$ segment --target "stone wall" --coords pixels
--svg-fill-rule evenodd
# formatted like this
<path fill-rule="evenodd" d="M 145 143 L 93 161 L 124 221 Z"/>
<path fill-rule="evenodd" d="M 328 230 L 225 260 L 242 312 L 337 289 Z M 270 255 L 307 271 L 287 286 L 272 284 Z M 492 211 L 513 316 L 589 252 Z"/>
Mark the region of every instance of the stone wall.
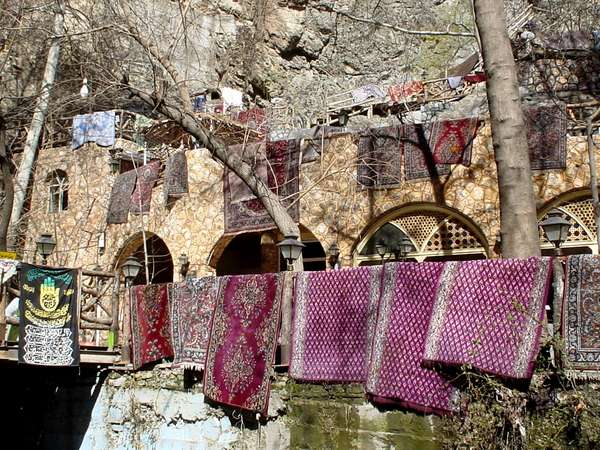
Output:
<path fill-rule="evenodd" d="M 89 426 L 81 447 L 86 450 L 136 448 L 164 450 L 169 449 L 262 449 L 309 448 L 378 449 L 382 448 L 427 449 L 440 448 L 442 437 L 439 418 L 396 411 L 381 411 L 365 401 L 363 388 L 359 385 L 311 385 L 294 383 L 283 376 L 276 376 L 271 394 L 268 418 L 258 422 L 252 414 L 239 413 L 230 408 L 217 406 L 206 403 L 199 383 L 186 388 L 181 370 L 156 369 L 151 371 L 128 374 L 112 372 L 104 384 L 91 414 Z"/>
<path fill-rule="evenodd" d="M 166 244 L 175 263 L 179 254 L 186 253 L 190 260 L 190 270 L 195 270 L 198 275 L 214 273 L 213 267 L 231 237 L 224 236 L 222 179 L 222 166 L 211 159 L 206 150 L 188 151 L 190 193 L 168 208 L 163 204 L 161 184 L 154 188 L 150 215 L 144 216 L 130 215 L 129 223 L 120 225 L 106 225 L 106 213 L 114 175 L 110 173 L 108 151 L 91 144 L 74 151 L 65 148 L 41 150 L 34 179 L 26 242 L 23 257 L 26 261 L 36 261 L 35 240 L 41 232 L 52 232 L 57 240 L 57 248 L 49 260 L 50 265 L 92 268 L 98 266 L 104 270 L 113 270 L 127 254 L 131 241 L 139 238 L 142 229 L 159 236 Z M 497 176 L 493 160 L 490 127 L 486 122 L 480 129 L 474 144 L 471 165 L 467 167 L 460 165 L 452 166 L 450 175 L 437 183 L 429 181 L 405 181 L 395 189 L 366 190 L 359 187 L 356 181 L 356 144 L 353 136 L 345 135 L 332 139 L 319 161 L 301 165 L 301 222 L 321 243 L 324 249 L 337 240 L 340 247 L 343 265 L 351 265 L 352 251 L 361 235 L 376 218 L 389 211 L 407 204 L 426 203 L 452 208 L 472 220 L 489 243 L 493 243 L 499 231 Z M 585 137 L 570 137 L 568 141 L 567 169 L 534 172 L 534 188 L 539 207 L 563 193 L 589 186 L 589 172 Z M 54 169 L 66 170 L 70 182 L 68 211 L 48 213 L 48 186 L 45 178 Z M 106 248 L 102 254 L 98 251 L 98 235 L 106 232 Z"/>

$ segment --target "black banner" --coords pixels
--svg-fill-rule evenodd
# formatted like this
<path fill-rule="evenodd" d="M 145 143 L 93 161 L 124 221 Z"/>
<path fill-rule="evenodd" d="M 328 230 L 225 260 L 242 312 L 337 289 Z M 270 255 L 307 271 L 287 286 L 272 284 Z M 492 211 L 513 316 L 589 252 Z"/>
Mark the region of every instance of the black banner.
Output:
<path fill-rule="evenodd" d="M 77 305 L 78 294 L 77 283 L 77 269 L 59 269 L 43 267 L 22 263 L 21 268 L 21 295 L 19 305 L 20 313 L 19 362 L 23 363 L 48 366 L 78 366 L 80 357 L 79 352 Z"/>

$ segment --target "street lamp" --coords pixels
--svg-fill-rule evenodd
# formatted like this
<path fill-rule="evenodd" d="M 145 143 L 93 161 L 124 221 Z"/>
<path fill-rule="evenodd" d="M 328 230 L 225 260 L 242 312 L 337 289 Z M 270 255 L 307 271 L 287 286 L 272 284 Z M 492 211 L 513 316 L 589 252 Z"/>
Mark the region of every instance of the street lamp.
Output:
<path fill-rule="evenodd" d="M 129 256 L 125 261 L 122 266 L 122 271 L 125 277 L 126 287 L 130 287 L 133 280 L 137 275 L 142 267 L 142 264 L 138 262 L 138 260 L 132 256 Z"/>
<path fill-rule="evenodd" d="M 188 256 L 184 253 L 183 253 L 179 256 L 178 261 L 180 266 L 180 270 L 179 270 L 182 280 L 185 280 L 187 274 L 189 269 L 189 265 L 190 265 Z"/>
<path fill-rule="evenodd" d="M 561 254 L 560 246 L 566 241 L 571 224 L 568 220 L 565 219 L 560 211 L 556 209 L 553 209 L 548 212 L 548 217 L 543 221 L 539 225 L 543 230 L 549 242 L 551 242 L 555 247 L 557 256 Z"/>
<path fill-rule="evenodd" d="M 400 239 L 400 241 L 398 245 L 398 247 L 400 251 L 400 258 L 404 258 L 412 251 L 414 247 L 411 240 L 408 237 L 404 236 L 404 237 Z"/>
<path fill-rule="evenodd" d="M 42 264 L 45 265 L 47 264 L 47 257 L 53 252 L 56 245 L 56 242 L 51 234 L 41 234 L 36 243 L 37 252 L 41 255 L 42 259 Z"/>
<path fill-rule="evenodd" d="M 383 240 L 379 240 L 375 245 L 375 249 L 377 253 L 381 258 L 383 263 L 384 258 L 386 253 L 387 253 L 387 246 Z"/>
<path fill-rule="evenodd" d="M 305 246 L 303 243 L 298 240 L 298 236 L 294 235 L 286 235 L 282 241 L 277 244 L 280 249 L 281 253 L 283 257 L 287 262 L 287 270 L 292 270 L 293 263 L 297 260 Z"/>
<path fill-rule="evenodd" d="M 332 269 L 335 269 L 339 258 L 340 251 L 338 246 L 336 242 L 334 242 L 329 248 L 328 252 L 329 254 L 329 262 L 331 266 Z"/>

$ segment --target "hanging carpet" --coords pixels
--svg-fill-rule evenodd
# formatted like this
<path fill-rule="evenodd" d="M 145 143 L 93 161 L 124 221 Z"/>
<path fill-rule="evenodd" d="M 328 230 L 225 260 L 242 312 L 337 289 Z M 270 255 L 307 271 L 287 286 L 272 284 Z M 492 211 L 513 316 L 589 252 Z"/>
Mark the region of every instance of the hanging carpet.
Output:
<path fill-rule="evenodd" d="M 150 212 L 150 208 L 153 188 L 158 178 L 160 169 L 160 161 L 156 160 L 137 168 L 137 179 L 135 188 L 131 196 L 130 211 L 133 214 L 140 214 Z"/>
<path fill-rule="evenodd" d="M 118 224 L 127 223 L 132 194 L 136 184 L 136 172 L 133 170 L 119 174 L 116 178 L 112 187 L 109 203 L 107 218 L 107 224 Z"/>

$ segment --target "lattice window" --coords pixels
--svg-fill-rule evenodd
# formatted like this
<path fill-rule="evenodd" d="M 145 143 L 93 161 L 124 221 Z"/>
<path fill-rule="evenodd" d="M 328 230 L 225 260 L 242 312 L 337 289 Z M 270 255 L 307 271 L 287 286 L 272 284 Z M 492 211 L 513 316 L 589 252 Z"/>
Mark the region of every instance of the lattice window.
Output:
<path fill-rule="evenodd" d="M 428 241 L 424 249 L 426 251 L 435 251 L 461 249 L 473 249 L 482 247 L 481 243 L 471 231 L 454 218 L 449 218 L 441 224 Z"/>
<path fill-rule="evenodd" d="M 588 242 L 595 243 L 596 238 L 593 208 L 591 199 L 586 200 L 572 201 L 556 207 L 556 209 L 562 212 L 562 217 L 571 223 L 566 242 Z M 550 244 L 544 234 L 540 229 L 540 239 L 543 244 Z M 538 224 L 547 218 L 547 213 L 539 220 Z"/>
<path fill-rule="evenodd" d="M 442 213 L 431 212 L 419 215 L 403 216 L 391 222 L 399 227 L 406 234 L 411 238 L 416 247 L 420 249 L 430 236 L 433 231 L 443 222 L 447 215 Z"/>

